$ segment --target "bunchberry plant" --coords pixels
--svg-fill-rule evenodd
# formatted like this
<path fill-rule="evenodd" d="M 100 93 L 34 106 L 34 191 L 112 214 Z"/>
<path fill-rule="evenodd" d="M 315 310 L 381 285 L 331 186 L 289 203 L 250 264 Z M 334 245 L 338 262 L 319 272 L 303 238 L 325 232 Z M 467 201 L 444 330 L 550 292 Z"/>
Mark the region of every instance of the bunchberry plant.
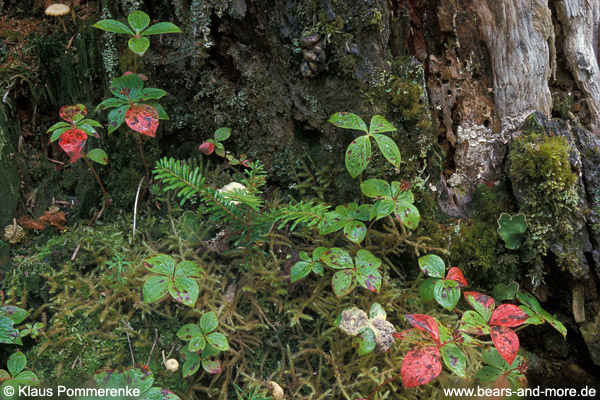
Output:
<path fill-rule="evenodd" d="M 221 127 L 216 130 L 213 135 L 213 138 L 208 139 L 199 146 L 199 151 L 206 155 L 211 155 L 213 152 L 219 156 L 227 159 L 230 165 L 242 165 L 246 167 L 250 167 L 250 162 L 245 154 L 241 154 L 237 157 L 233 156 L 229 151 L 226 151 L 222 142 L 231 136 L 231 128 L 225 127 Z"/>
<path fill-rule="evenodd" d="M 41 334 L 40 330 L 45 326 L 43 324 L 38 322 L 39 323 L 32 324 L 26 324 L 26 328 L 22 329 L 20 333 L 21 337 L 30 336 L 33 338 L 35 338 Z"/>
<path fill-rule="evenodd" d="M 105 199 L 104 207 L 110 203 L 110 199 L 99 177 L 90 160 L 105 166 L 108 161 L 108 157 L 105 151 L 99 148 L 93 149 L 86 153 L 83 151 L 89 135 L 99 138 L 99 136 L 94 128 L 103 126 L 100 123 L 92 119 L 85 119 L 87 112 L 86 107 L 82 104 L 75 105 L 65 106 L 60 109 L 59 115 L 65 122 L 59 122 L 50 127 L 48 130 L 51 134 L 50 142 L 58 141 L 61 148 L 70 156 L 70 165 L 81 158 L 85 161 L 88 166 L 95 177 L 104 195 Z"/>
<path fill-rule="evenodd" d="M 370 219 L 377 220 L 391 214 L 406 227 L 410 229 L 417 229 L 420 219 L 420 215 L 418 209 L 413 205 L 414 201 L 414 196 L 410 189 L 410 185 L 407 181 L 402 183 L 394 181 L 390 184 L 383 180 L 379 179 L 370 179 L 361 183 L 361 190 L 365 196 L 377 199 L 370 210 Z"/>
<path fill-rule="evenodd" d="M 18 388 L 20 385 L 29 386 L 38 386 L 40 383 L 39 379 L 34 372 L 25 370 L 27 362 L 26 356 L 21 352 L 16 352 L 9 357 L 7 363 L 7 370 L 0 369 L 0 393 L 5 394 L 5 395 L 10 392 L 6 388 L 10 386 L 14 388 L 16 393 Z"/>
<path fill-rule="evenodd" d="M 518 355 L 511 364 L 507 363 L 494 348 L 488 348 L 482 352 L 482 359 L 487 365 L 484 366 L 476 373 L 475 378 L 485 385 L 493 385 L 493 387 L 506 387 L 506 382 L 513 391 L 527 386 L 527 379 L 524 374 L 527 370 L 527 364 L 525 360 L 522 356 Z"/>
<path fill-rule="evenodd" d="M 159 300 L 169 293 L 173 299 L 190 307 L 193 307 L 199 295 L 199 287 L 196 279 L 200 278 L 203 274 L 203 269 L 196 264 L 190 261 L 181 261 L 176 265 L 175 261 L 171 256 L 163 254 L 158 255 L 147 259 L 143 262 L 149 271 L 155 273 L 147 278 L 143 286 L 143 298 L 146 303 L 153 303 Z"/>
<path fill-rule="evenodd" d="M 320 276 L 323 272 L 323 268 L 322 263 L 336 270 L 332 278 L 332 287 L 335 294 L 339 297 L 346 295 L 353 291 L 356 286 L 359 285 L 376 293 L 380 291 L 382 282 L 382 278 L 378 268 L 381 264 L 381 260 L 376 257 L 367 250 L 361 249 L 357 251 L 354 261 L 348 252 L 340 248 L 333 248 L 329 249 L 320 247 L 314 250 L 312 260 L 304 253 L 301 261 L 295 264 L 292 268 L 292 281 L 295 281 L 307 275 L 311 270 Z"/>
<path fill-rule="evenodd" d="M 428 301 L 435 299 L 437 303 L 448 310 L 452 310 L 460 299 L 460 289 L 467 286 L 467 281 L 459 268 L 455 267 L 450 268 L 445 278 L 446 268 L 444 261 L 438 255 L 427 255 L 419 258 L 418 262 L 421 270 L 428 278 L 421 283 L 420 288 L 420 293 L 423 300 Z"/>
<path fill-rule="evenodd" d="M 371 307 L 368 315 L 362 310 L 356 307 L 349 308 L 343 311 L 334 323 L 349 335 L 355 337 L 354 341 L 354 345 L 359 356 L 367 354 L 371 352 L 376 348 L 383 352 L 389 351 L 394 343 L 396 330 L 392 324 L 386 320 L 387 315 L 382 306 L 378 303 L 374 303 Z"/>
<path fill-rule="evenodd" d="M 169 119 L 164 109 L 156 100 L 165 96 L 167 92 L 161 89 L 153 88 L 144 88 L 144 82 L 140 77 L 132 73 L 126 73 L 121 77 L 114 79 L 110 86 L 110 90 L 114 97 L 106 99 L 97 106 L 95 111 L 104 110 L 112 108 L 108 115 L 109 124 L 108 129 L 109 134 L 113 132 L 121 126 L 124 122 L 135 132 L 139 150 L 146 172 L 146 177 L 148 181 L 150 174 L 146 161 L 140 134 L 154 138 L 159 125 L 159 120 L 164 120 Z"/>
<path fill-rule="evenodd" d="M 150 45 L 148 36 L 160 34 L 173 33 L 181 33 L 181 30 L 174 24 L 167 22 L 160 22 L 150 26 L 150 17 L 145 13 L 138 10 L 129 14 L 127 19 L 129 26 L 119 21 L 111 19 L 107 19 L 96 22 L 93 27 L 106 31 L 122 34 L 129 36 L 128 45 L 129 49 L 134 53 L 134 69 L 137 74 L 137 56 L 142 57 L 148 49 Z"/>
<path fill-rule="evenodd" d="M 152 371 L 145 365 L 141 364 L 125 368 L 122 372 L 111 369 L 100 370 L 94 374 L 93 379 L 98 388 L 107 389 L 117 389 L 121 388 L 138 389 L 141 394 L 136 399 L 169 400 L 177 400 L 181 399 L 170 390 L 158 387 L 153 387 L 154 379 Z"/>
<path fill-rule="evenodd" d="M 348 203 L 350 204 L 336 207 L 335 211 L 327 212 L 324 216 L 323 222 L 319 224 L 319 234 L 324 235 L 335 232 L 341 229 L 346 237 L 353 242 L 359 244 L 364 240 L 367 234 L 367 226 L 363 223 L 371 220 L 371 216 L 372 205 L 365 204 L 359 206 L 355 203 Z"/>
<path fill-rule="evenodd" d="M 221 370 L 220 361 L 210 358 L 219 354 L 220 352 L 229 350 L 229 345 L 226 335 L 216 331 L 218 326 L 218 319 L 214 312 L 210 311 L 202 315 L 199 325 L 193 324 L 189 324 L 185 325 L 178 331 L 177 335 L 180 339 L 188 342 L 181 352 L 185 360 L 182 370 L 183 377 L 186 378 L 197 372 L 201 364 L 205 371 L 212 374 L 219 373 Z"/>
<path fill-rule="evenodd" d="M 345 154 L 345 162 L 346 168 L 352 177 L 354 178 L 361 174 L 367 166 L 372 157 L 371 144 L 371 137 L 375 140 L 380 150 L 386 159 L 395 167 L 399 169 L 401 160 L 400 152 L 395 142 L 391 138 L 381 133 L 396 131 L 396 128 L 383 117 L 379 115 L 375 115 L 371 120 L 369 129 L 363 120 L 356 114 L 345 112 L 339 112 L 332 115 L 329 122 L 338 127 L 342 128 L 363 131 L 365 135 L 357 137 L 348 147 Z"/>
<path fill-rule="evenodd" d="M 19 324 L 25 320 L 29 314 L 26 310 L 12 305 L 0 306 L 0 343 L 22 345 L 21 337 L 18 329 L 14 328 L 14 324 Z"/>

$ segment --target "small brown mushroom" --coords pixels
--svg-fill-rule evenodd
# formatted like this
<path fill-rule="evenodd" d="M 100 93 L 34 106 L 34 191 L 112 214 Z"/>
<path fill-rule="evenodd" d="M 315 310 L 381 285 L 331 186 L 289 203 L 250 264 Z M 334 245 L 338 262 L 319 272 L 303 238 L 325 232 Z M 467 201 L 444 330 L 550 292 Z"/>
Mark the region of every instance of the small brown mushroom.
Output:
<path fill-rule="evenodd" d="M 69 14 L 71 10 L 69 6 L 61 3 L 58 3 L 48 6 L 45 11 L 45 14 L 49 16 L 57 17 L 62 25 L 65 33 L 68 33 L 67 29 L 62 16 Z"/>

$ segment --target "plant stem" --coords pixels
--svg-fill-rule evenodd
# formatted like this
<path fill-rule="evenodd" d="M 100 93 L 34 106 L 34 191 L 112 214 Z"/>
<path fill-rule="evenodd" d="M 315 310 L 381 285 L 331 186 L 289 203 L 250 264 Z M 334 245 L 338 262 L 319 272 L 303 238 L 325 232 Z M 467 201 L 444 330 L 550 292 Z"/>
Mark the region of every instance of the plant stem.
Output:
<path fill-rule="evenodd" d="M 134 74 L 137 74 L 138 64 L 138 55 L 136 54 L 134 54 Z"/>
<path fill-rule="evenodd" d="M 140 153 L 146 173 L 146 180 L 148 183 L 150 178 L 150 174 L 146 161 L 145 154 L 143 148 L 142 141 L 141 137 L 139 133 L 134 134 L 136 135 L 137 140 Z"/>
<path fill-rule="evenodd" d="M 110 204 L 110 200 L 109 196 L 104 187 L 98 174 L 89 160 L 84 154 L 82 157 L 88 166 L 95 177 L 102 191 L 105 198 L 104 206 L 108 206 Z"/>

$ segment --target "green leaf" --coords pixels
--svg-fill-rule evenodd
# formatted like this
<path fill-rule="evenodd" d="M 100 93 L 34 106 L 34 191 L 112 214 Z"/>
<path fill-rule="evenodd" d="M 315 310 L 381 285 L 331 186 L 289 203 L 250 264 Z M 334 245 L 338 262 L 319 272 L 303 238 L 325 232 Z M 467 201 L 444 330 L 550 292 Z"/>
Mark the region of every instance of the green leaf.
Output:
<path fill-rule="evenodd" d="M 354 267 L 352 260 L 348 252 L 340 248 L 331 248 L 322 255 L 321 260 L 327 265 L 333 268 L 338 269 L 345 269 Z"/>
<path fill-rule="evenodd" d="M 40 383 L 39 379 L 35 373 L 31 371 L 24 371 L 20 373 L 14 378 L 20 385 L 36 386 L 40 384 Z"/>
<path fill-rule="evenodd" d="M 482 357 L 485 363 L 489 364 L 491 366 L 503 371 L 507 370 L 510 366 L 505 360 L 498 352 L 495 348 L 491 347 L 486 349 L 482 352 Z"/>
<path fill-rule="evenodd" d="M 419 266 L 424 274 L 431 277 L 444 278 L 445 270 L 445 263 L 440 257 L 436 255 L 431 254 L 429 255 L 423 256 L 418 259 Z"/>
<path fill-rule="evenodd" d="M 311 269 L 311 263 L 309 262 L 302 262 L 302 261 L 294 264 L 291 269 L 291 283 L 292 283 L 304 277 L 310 273 Z"/>
<path fill-rule="evenodd" d="M 26 357 L 22 352 L 16 352 L 11 355 L 8 360 L 7 365 L 8 371 L 12 377 L 16 377 L 25 367 L 27 362 Z"/>
<path fill-rule="evenodd" d="M 525 214 L 517 214 L 513 216 L 503 212 L 498 219 L 498 232 L 504 241 L 506 248 L 514 250 L 518 249 L 524 242 L 526 238 L 525 233 L 527 226 Z"/>
<path fill-rule="evenodd" d="M 180 276 L 185 277 L 195 278 L 199 278 L 203 276 L 203 269 L 193 262 L 184 260 L 178 263 L 174 276 L 176 277 Z"/>
<path fill-rule="evenodd" d="M 357 221 L 349 221 L 344 227 L 344 233 L 347 238 L 353 242 L 358 244 L 362 242 L 366 236 L 367 232 L 367 228 L 363 222 Z"/>
<path fill-rule="evenodd" d="M 180 28 L 173 24 L 168 22 L 161 22 L 151 26 L 142 32 L 142 36 L 146 36 L 159 34 L 174 33 L 181 33 Z"/>
<path fill-rule="evenodd" d="M 508 285 L 501 283 L 497 283 L 492 291 L 492 295 L 499 303 L 503 300 L 510 300 L 514 299 L 516 293 L 520 285 L 516 282 L 512 282 Z"/>
<path fill-rule="evenodd" d="M 366 133 L 368 133 L 367 127 L 364 121 L 357 115 L 352 113 L 344 112 L 339 112 L 334 114 L 330 117 L 329 122 L 338 127 L 346 129 L 352 129 L 364 131 Z"/>
<path fill-rule="evenodd" d="M 229 346 L 226 336 L 218 332 L 213 332 L 206 336 L 207 342 L 221 351 L 225 351 L 229 350 Z"/>
<path fill-rule="evenodd" d="M 159 117 L 160 120 L 169 120 L 168 114 L 166 112 L 162 106 L 157 102 L 148 102 L 146 103 L 152 106 L 157 110 Z"/>
<path fill-rule="evenodd" d="M 379 200 L 374 203 L 371 209 L 371 219 L 377 220 L 382 218 L 390 214 L 394 211 L 396 205 L 394 201 L 388 198 L 384 198 Z"/>
<path fill-rule="evenodd" d="M 13 327 L 14 323 L 13 320 L 6 316 L 0 316 L 0 343 L 13 344 L 23 344 L 19 335 L 19 331 Z"/>
<path fill-rule="evenodd" d="M 48 132 L 54 131 L 58 129 L 59 128 L 67 128 L 67 129 L 71 127 L 71 124 L 64 122 L 60 121 L 62 122 L 58 122 L 51 126 L 47 131 Z"/>
<path fill-rule="evenodd" d="M 187 378 L 197 372 L 200 367 L 201 363 L 200 356 L 197 352 L 191 352 L 187 345 L 181 349 L 181 355 L 184 362 L 182 369 L 182 374 L 183 378 Z"/>
<path fill-rule="evenodd" d="M 71 129 L 70 125 L 69 127 L 59 128 L 55 130 L 54 131 L 51 136 L 50 141 L 51 143 L 59 139 L 62 134 L 66 131 Z"/>
<path fill-rule="evenodd" d="M 540 315 L 542 317 L 564 337 L 566 338 L 567 334 L 567 330 L 565 326 L 558 320 L 553 316 L 546 311 L 545 310 L 541 310 Z"/>
<path fill-rule="evenodd" d="M 489 366 L 484 366 L 479 369 L 479 371 L 475 374 L 475 378 L 481 381 L 482 383 L 487 384 L 494 382 L 501 376 L 503 375 L 503 371 L 497 368 Z"/>
<path fill-rule="evenodd" d="M 324 272 L 324 269 L 322 264 L 317 262 L 313 262 L 312 265 L 312 271 L 316 274 L 320 276 L 322 276 Z"/>
<path fill-rule="evenodd" d="M 140 99 L 142 101 L 144 101 L 152 99 L 159 99 L 167 95 L 167 92 L 164 90 L 156 88 L 143 88 L 142 91 Z"/>
<path fill-rule="evenodd" d="M 202 330 L 202 332 L 206 335 L 212 332 L 217 328 L 218 324 L 218 319 L 215 313 L 211 311 L 202 315 L 201 319 L 200 320 L 200 326 Z"/>
<path fill-rule="evenodd" d="M 371 352 L 375 349 L 376 345 L 376 341 L 374 333 L 372 329 L 367 328 L 355 339 L 358 345 L 357 352 L 359 356 L 365 355 Z"/>
<path fill-rule="evenodd" d="M 363 172 L 371 158 L 371 144 L 369 136 L 360 136 L 353 141 L 347 148 L 345 156 L 345 166 L 352 178 L 354 178 Z"/>
<path fill-rule="evenodd" d="M 114 98 L 109 98 L 104 100 L 99 104 L 96 107 L 94 112 L 105 110 L 109 108 L 114 108 L 122 106 L 128 104 L 128 101 L 121 98 L 120 98 L 112 97 Z"/>
<path fill-rule="evenodd" d="M 145 259 L 144 263 L 146 267 L 152 272 L 156 273 L 170 277 L 174 277 L 175 264 L 175 260 L 171 256 L 164 254 L 159 254 L 153 257 Z"/>
<path fill-rule="evenodd" d="M 108 157 L 105 151 L 101 149 L 97 148 L 92 150 L 87 153 L 87 157 L 91 160 L 102 165 L 106 165 L 108 162 Z"/>
<path fill-rule="evenodd" d="M 215 144 L 215 153 L 221 157 L 224 157 L 225 155 L 225 149 L 223 144 L 218 142 L 216 143 Z"/>
<path fill-rule="evenodd" d="M 152 303 L 158 301 L 168 293 L 172 286 L 173 282 L 171 278 L 164 276 L 153 275 L 148 278 L 144 284 L 142 290 L 144 302 L 148 303 Z"/>
<path fill-rule="evenodd" d="M 328 212 L 324 214 L 324 220 L 320 223 L 319 228 L 319 235 L 326 235 L 333 232 L 337 231 L 343 227 L 344 227 L 347 222 L 347 220 L 342 217 L 338 212 Z"/>
<path fill-rule="evenodd" d="M 220 350 L 209 343 L 208 342 L 205 348 L 201 353 L 201 358 L 206 358 L 214 356 L 219 354 L 220 352 Z"/>
<path fill-rule="evenodd" d="M 182 340 L 186 341 L 190 341 L 192 339 L 197 337 L 201 337 L 203 335 L 201 330 L 199 326 L 195 324 L 187 324 L 182 327 L 181 327 L 177 333 L 177 337 Z"/>
<path fill-rule="evenodd" d="M 230 137 L 231 133 L 231 128 L 225 127 L 221 127 L 214 132 L 214 137 L 216 141 L 223 141 Z"/>
<path fill-rule="evenodd" d="M 437 278 L 432 278 L 430 277 L 421 282 L 419 286 L 419 292 L 422 299 L 426 302 L 434 300 L 434 296 L 433 292 L 435 284 L 439 279 Z"/>
<path fill-rule="evenodd" d="M 111 111 L 108 116 L 109 123 L 108 128 L 108 134 L 110 134 L 121 126 L 125 120 L 126 112 L 130 105 L 128 104 L 122 106 Z"/>
<path fill-rule="evenodd" d="M 80 124 L 81 125 L 87 125 L 95 127 L 99 127 L 101 128 L 104 126 L 98 122 L 92 119 L 83 119 L 79 121 L 78 121 L 76 125 L 78 128 Z M 118 100 L 120 99 L 115 99 Z"/>
<path fill-rule="evenodd" d="M 0 307 L 0 316 L 5 316 L 11 319 L 15 324 L 19 324 L 25 320 L 29 316 L 29 312 L 19 307 L 11 305 L 5 305 Z"/>
<path fill-rule="evenodd" d="M 356 286 L 357 282 L 354 278 L 354 271 L 350 269 L 344 269 L 336 272 L 332 279 L 332 284 L 333 290 L 336 296 L 340 297 L 346 295 L 352 291 Z"/>
<path fill-rule="evenodd" d="M 386 132 L 396 131 L 397 129 L 381 115 L 376 115 L 372 117 L 370 124 L 369 131 L 370 134 L 376 134 Z"/>
<path fill-rule="evenodd" d="M 466 357 L 464 353 L 453 343 L 449 343 L 443 346 L 442 346 L 440 350 L 445 364 L 453 373 L 463 378 L 467 377 L 466 376 Z"/>
<path fill-rule="evenodd" d="M 402 203 L 398 202 L 395 206 L 394 213 L 396 219 L 402 223 L 409 229 L 413 230 L 417 228 L 420 220 L 420 215 L 418 209 L 412 204 L 406 203 Z"/>
<path fill-rule="evenodd" d="M 116 97 L 127 101 L 129 103 L 128 96 L 134 99 L 138 98 L 141 95 L 144 84 L 142 80 L 138 75 L 134 74 L 128 74 L 115 79 L 111 83 L 109 88 L 112 94 Z"/>
<path fill-rule="evenodd" d="M 206 344 L 206 340 L 204 336 L 196 336 L 190 340 L 188 347 L 190 351 L 201 351 L 205 348 Z"/>
<path fill-rule="evenodd" d="M 169 292 L 173 298 L 177 301 L 182 303 L 190 307 L 194 307 L 199 294 L 199 288 L 198 284 L 195 279 L 186 277 L 179 276 L 175 278 L 173 285 L 169 288 Z"/>
<path fill-rule="evenodd" d="M 391 190 L 390 186 L 386 181 L 379 179 L 369 179 L 362 182 L 360 186 L 362 191 L 365 196 L 375 198 L 387 198 L 391 197 Z"/>
<path fill-rule="evenodd" d="M 434 288 L 434 297 L 437 302 L 443 307 L 450 311 L 454 308 L 460 298 L 460 290 L 457 282 L 453 280 L 445 279 L 441 279 L 435 283 Z"/>
<path fill-rule="evenodd" d="M 11 379 L 11 375 L 5 370 L 4 369 L 0 369 L 0 382 Z"/>
<path fill-rule="evenodd" d="M 149 40 L 145 37 L 135 38 L 136 37 L 129 39 L 128 44 L 129 49 L 134 53 L 141 57 L 146 52 L 150 45 L 150 44 Z"/>
<path fill-rule="evenodd" d="M 378 134 L 374 134 L 372 135 L 375 140 L 380 150 L 386 159 L 395 167 L 399 169 L 401 161 L 401 155 L 397 145 L 392 139 L 387 136 Z"/>
<path fill-rule="evenodd" d="M 543 311 L 541 306 L 540 306 L 539 302 L 533 295 L 528 292 L 518 292 L 517 294 L 516 292 L 516 297 L 522 304 L 526 305 L 531 309 L 537 314 L 540 314 L 542 310 Z"/>
<path fill-rule="evenodd" d="M 490 335 L 489 326 L 482 316 L 478 313 L 472 310 L 468 310 L 463 313 L 463 315 L 461 319 L 460 330 L 469 334 L 478 335 Z"/>
<path fill-rule="evenodd" d="M 134 37 L 134 33 L 128 26 L 121 22 L 115 20 L 109 19 L 105 19 L 98 22 L 91 26 L 99 29 L 111 32 L 130 35 Z"/>
<path fill-rule="evenodd" d="M 143 30 L 149 26 L 150 22 L 150 18 L 147 14 L 143 12 L 138 10 L 133 12 L 128 15 L 128 22 L 130 26 L 134 29 L 135 33 L 139 34 Z"/>

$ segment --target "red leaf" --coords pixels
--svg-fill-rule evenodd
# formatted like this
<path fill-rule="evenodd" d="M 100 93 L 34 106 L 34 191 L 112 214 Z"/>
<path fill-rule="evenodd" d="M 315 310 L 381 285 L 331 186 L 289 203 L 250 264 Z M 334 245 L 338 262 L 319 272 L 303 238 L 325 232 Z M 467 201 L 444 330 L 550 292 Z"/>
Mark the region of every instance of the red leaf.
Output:
<path fill-rule="evenodd" d="M 453 280 L 457 282 L 461 288 L 467 287 L 467 282 L 462 272 L 459 268 L 455 267 L 451 267 L 448 272 L 446 279 L 448 279 Z"/>
<path fill-rule="evenodd" d="M 523 324 L 529 317 L 524 311 L 517 306 L 512 304 L 502 304 L 494 311 L 491 317 L 489 324 L 507 327 L 516 327 Z"/>
<path fill-rule="evenodd" d="M 77 115 L 82 117 L 77 119 L 77 120 L 81 119 L 87 115 L 87 111 L 86 107 L 82 104 L 63 106 L 60 110 L 59 114 L 61 118 L 70 123 L 75 122 L 74 119 Z"/>
<path fill-rule="evenodd" d="M 153 107 L 147 104 L 138 104 L 130 107 L 127 111 L 125 116 L 125 120 L 127 124 L 132 130 L 151 137 L 155 137 L 155 133 L 158 127 L 159 119 L 158 111 Z"/>
<path fill-rule="evenodd" d="M 507 361 L 509 365 L 513 363 L 519 349 L 519 339 L 515 332 L 508 328 L 503 326 L 493 326 L 490 331 L 492 340 L 499 354 Z"/>
<path fill-rule="evenodd" d="M 70 157 L 70 164 L 76 161 L 82 157 L 82 151 L 84 147 L 87 140 L 87 134 L 83 131 L 79 129 L 70 129 L 64 132 L 63 132 L 59 139 L 59 145 Z"/>
<path fill-rule="evenodd" d="M 215 143 L 205 142 L 199 146 L 199 152 L 200 150 L 203 154 L 208 155 L 212 154 L 215 148 Z"/>
<path fill-rule="evenodd" d="M 417 347 L 408 351 L 403 360 L 401 368 L 401 375 L 404 386 L 408 388 L 426 384 L 436 378 L 440 373 L 442 369 L 441 356 L 439 349 L 436 347 Z"/>
<path fill-rule="evenodd" d="M 440 339 L 439 334 L 439 329 L 437 323 L 431 316 L 422 314 L 406 314 L 405 317 L 412 326 L 420 330 L 428 333 L 438 344 Z"/>

